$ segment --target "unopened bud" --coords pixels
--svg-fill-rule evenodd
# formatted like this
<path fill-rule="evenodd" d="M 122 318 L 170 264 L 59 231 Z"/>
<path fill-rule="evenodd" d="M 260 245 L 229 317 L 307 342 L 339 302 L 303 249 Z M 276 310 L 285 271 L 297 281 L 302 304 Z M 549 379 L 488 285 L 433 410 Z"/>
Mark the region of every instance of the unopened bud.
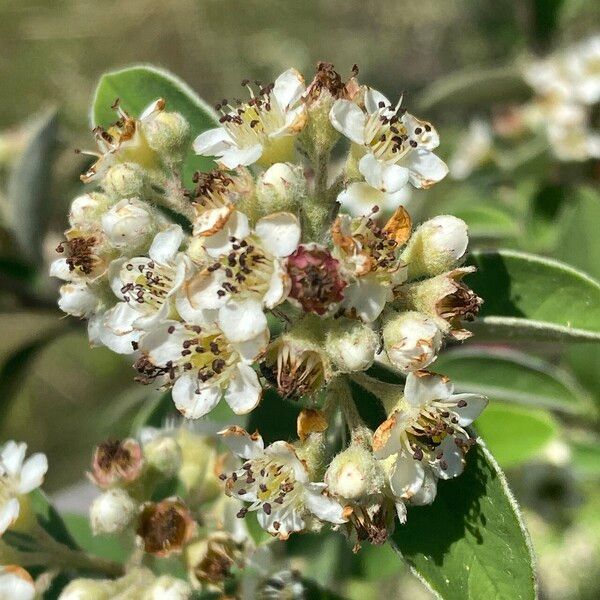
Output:
<path fill-rule="evenodd" d="M 116 163 L 108 169 L 102 181 L 102 186 L 107 193 L 116 198 L 142 197 L 146 183 L 145 171 L 139 164 L 131 162 Z"/>
<path fill-rule="evenodd" d="M 110 198 L 104 194 L 96 192 L 84 194 L 75 198 L 71 204 L 69 216 L 69 222 L 72 228 L 79 229 L 88 229 L 97 226 L 97 222 L 101 214 L 105 212 L 111 203 Z"/>
<path fill-rule="evenodd" d="M 106 581 L 80 578 L 72 581 L 63 589 L 58 600 L 109 600 L 114 597 L 113 592 L 113 586 L 111 581 Z"/>
<path fill-rule="evenodd" d="M 161 112 L 156 113 L 151 117 L 142 121 L 142 127 L 149 146 L 158 153 L 162 155 L 167 159 L 176 160 L 180 158 L 189 140 L 190 126 L 186 119 L 180 114 L 176 112 Z"/>
<path fill-rule="evenodd" d="M 17 565 L 0 566 L 0 598 L 8 600 L 33 600 L 36 595 L 36 591 L 35 584 L 29 572 Z"/>
<path fill-rule="evenodd" d="M 336 368 L 343 372 L 362 371 L 368 369 L 373 363 L 379 342 L 379 338 L 376 332 L 370 327 L 361 322 L 348 319 L 340 319 L 334 322 L 326 337 L 325 349 Z"/>
<path fill-rule="evenodd" d="M 182 453 L 179 444 L 173 437 L 167 436 L 158 436 L 144 445 L 144 456 L 148 466 L 155 469 L 166 477 L 171 477 L 176 475 L 182 463 Z"/>
<path fill-rule="evenodd" d="M 102 217 L 101 221 L 103 229 L 110 243 L 117 248 L 126 249 L 132 253 L 138 248 L 142 247 L 155 234 L 155 221 L 150 207 L 136 198 L 122 199 L 106 213 Z"/>
<path fill-rule="evenodd" d="M 356 500 L 370 494 L 380 492 L 384 482 L 384 477 L 380 466 L 368 449 L 361 445 L 353 444 L 334 458 L 326 472 L 324 478 L 330 492 L 347 500 Z"/>
<path fill-rule="evenodd" d="M 93 531 L 95 535 L 102 534 L 114 534 L 122 532 L 130 524 L 138 509 L 138 505 L 124 490 L 116 488 L 105 492 L 95 499 L 90 508 L 90 520 Z"/>
<path fill-rule="evenodd" d="M 143 600 L 187 600 L 192 597 L 193 591 L 190 585 L 186 582 L 180 579 L 166 575 L 161 575 L 146 592 L 143 597 Z"/>
<path fill-rule="evenodd" d="M 384 322 L 382 332 L 385 352 L 392 365 L 404 373 L 425 368 L 435 360 L 442 344 L 442 333 L 434 321 L 421 313 L 413 311 L 390 315 Z"/>
<path fill-rule="evenodd" d="M 465 222 L 453 216 L 447 215 L 440 215 L 423 223 L 411 236 L 401 257 L 408 266 L 408 279 L 413 279 L 424 276 L 436 276 L 455 267 L 465 254 L 468 244 L 468 229 Z"/>
<path fill-rule="evenodd" d="M 284 163 L 275 163 L 270 167 L 259 177 L 256 187 L 256 196 L 258 203 L 258 208 L 262 216 L 276 212 L 286 211 L 296 213 L 307 193 L 307 183 L 301 166 Z"/>

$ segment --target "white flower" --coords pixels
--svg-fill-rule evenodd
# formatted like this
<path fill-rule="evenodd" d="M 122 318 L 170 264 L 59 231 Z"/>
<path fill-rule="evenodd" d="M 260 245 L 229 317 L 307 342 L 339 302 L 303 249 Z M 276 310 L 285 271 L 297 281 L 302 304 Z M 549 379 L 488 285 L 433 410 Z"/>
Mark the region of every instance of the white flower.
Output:
<path fill-rule="evenodd" d="M 414 311 L 408 311 L 394 316 L 385 322 L 382 331 L 384 350 L 391 364 L 404 373 L 425 368 L 435 360 L 442 344 L 442 333 L 433 320 L 422 314 Z"/>
<path fill-rule="evenodd" d="M 178 298 L 177 293 L 193 269 L 192 263 L 186 255 L 178 251 L 184 237 L 183 231 L 179 225 L 172 225 L 156 235 L 149 250 L 148 257 L 123 258 L 112 262 L 109 269 L 109 281 L 114 294 L 121 300 L 103 315 L 100 325 L 100 339 L 104 344 L 115 352 L 127 354 L 133 352 L 132 343 L 135 344 L 144 330 L 148 330 L 167 319 L 173 317 Z M 182 309 L 185 313 L 186 304 L 182 298 Z"/>
<path fill-rule="evenodd" d="M 39 487 L 42 483 L 48 467 L 47 459 L 45 455 L 41 453 L 34 454 L 25 460 L 27 444 L 23 443 L 17 443 L 11 440 L 4 444 L 0 451 L 0 536 L 15 522 L 19 515 L 20 510 L 19 497 L 29 493 Z"/>
<path fill-rule="evenodd" d="M 448 169 L 444 162 L 431 152 L 439 145 L 439 136 L 431 124 L 417 119 L 400 108 L 400 101 L 394 108 L 384 95 L 369 87 L 364 94 L 364 108 L 347 99 L 337 99 L 330 112 L 330 119 L 334 127 L 366 152 L 359 164 L 360 171 L 370 185 L 388 193 L 398 192 L 408 181 L 417 188 L 428 188 L 442 179 L 447 173 Z"/>
<path fill-rule="evenodd" d="M 258 433 L 251 435 L 242 428 L 234 426 L 221 432 L 223 440 L 234 453 L 247 461 L 240 469 L 225 477 L 227 493 L 236 498 L 251 504 L 246 508 L 241 509 L 237 516 L 243 517 L 250 511 L 255 511 L 259 524 L 270 533 L 282 539 L 287 539 L 291 533 L 303 530 L 312 517 L 335 524 L 340 524 L 346 522 L 341 505 L 326 495 L 324 483 L 314 483 L 310 482 L 306 466 L 298 457 L 293 447 L 286 442 L 278 441 L 265 448 L 262 438 Z"/>
<path fill-rule="evenodd" d="M 400 246 L 408 237 L 410 229 L 410 219 L 403 209 L 399 208 L 382 229 L 373 220 L 365 217 L 351 218 L 347 215 L 339 215 L 332 227 L 332 240 L 334 245 L 333 256 L 341 262 L 343 272 L 349 280 L 344 292 L 343 306 L 351 317 L 357 317 L 366 322 L 371 322 L 378 318 L 387 302 L 392 301 L 394 287 L 403 283 L 406 278 L 406 268 L 400 257 Z"/>
<path fill-rule="evenodd" d="M 24 569 L 16 565 L 7 565 L 5 566 L 0 566 L 0 600 L 33 600 L 36 594 L 34 582 L 30 574 Z"/>
<path fill-rule="evenodd" d="M 344 189 L 337 197 L 337 201 L 341 206 L 342 211 L 354 217 L 374 215 L 374 213 L 384 215 L 388 215 L 401 206 L 406 206 L 410 197 L 410 193 L 408 188 L 404 187 L 397 191 L 391 193 L 382 191 L 366 182 L 353 182 Z"/>
<path fill-rule="evenodd" d="M 144 593 L 143 600 L 189 600 L 193 595 L 193 591 L 190 585 L 186 582 L 180 579 L 166 575 L 159 576 L 151 587 Z"/>
<path fill-rule="evenodd" d="M 493 139 L 491 129 L 488 123 L 484 121 L 476 119 L 471 122 L 466 133 L 460 137 L 449 165 L 450 174 L 454 179 L 463 180 L 469 177 L 473 171 L 482 165 L 489 159 L 493 146 Z"/>
<path fill-rule="evenodd" d="M 287 160 L 293 150 L 294 136 L 303 128 L 306 121 L 306 108 L 300 99 L 305 90 L 304 78 L 294 69 L 289 69 L 277 78 L 274 84 L 259 88 L 258 95 L 248 86 L 252 99 L 236 108 L 225 102 L 217 107 L 223 114 L 220 120 L 222 127 L 205 131 L 196 138 L 193 145 L 196 153 L 205 156 L 216 156 L 220 164 L 229 169 L 250 165 L 258 161 L 264 166 Z"/>
<path fill-rule="evenodd" d="M 431 483 L 437 478 L 448 479 L 461 475 L 465 461 L 464 456 L 472 442 L 465 428 L 477 418 L 487 404 L 487 398 L 474 394 L 453 394 L 453 385 L 444 377 L 426 372 L 408 373 L 404 390 L 404 397 L 400 405 L 376 431 L 373 440 L 373 449 L 376 458 L 382 460 L 395 455 L 391 462 L 389 474 L 390 488 L 396 497 L 418 503 L 431 500 L 435 493 Z"/>
<path fill-rule="evenodd" d="M 136 198 L 122 199 L 101 217 L 101 221 L 104 232 L 108 240 L 114 247 L 125 251 L 130 255 L 145 245 L 149 237 L 154 234 L 156 227 L 156 219 L 149 205 Z"/>
<path fill-rule="evenodd" d="M 295 251 L 300 239 L 300 225 L 296 216 L 290 213 L 280 212 L 261 218 L 251 233 L 248 227 L 237 231 L 217 246 L 213 244 L 206 249 L 216 260 L 187 283 L 184 290 L 192 313 L 196 311 L 196 320 L 203 322 L 215 321 L 231 342 L 242 342 L 257 336 L 267 329 L 267 322 L 262 307 L 273 308 L 285 300 L 291 288 L 291 281 L 285 266 L 287 257 Z M 235 212 L 229 221 L 243 219 L 247 225 L 247 219 L 243 213 Z M 233 233 L 226 226 L 221 232 Z M 216 238 L 218 234 L 208 239 Z"/>
<path fill-rule="evenodd" d="M 236 414 L 246 414 L 255 408 L 261 397 L 262 390 L 256 373 L 249 364 L 264 351 L 268 340 L 268 332 L 261 333 L 257 338 L 235 345 L 214 325 L 203 326 L 184 324 L 173 321 L 165 321 L 141 337 L 139 343 L 139 349 L 142 355 L 135 365 L 146 384 L 157 378 L 166 385 L 173 386 L 172 394 L 176 407 L 185 417 L 193 419 L 203 416 L 215 407 L 222 396 Z"/>

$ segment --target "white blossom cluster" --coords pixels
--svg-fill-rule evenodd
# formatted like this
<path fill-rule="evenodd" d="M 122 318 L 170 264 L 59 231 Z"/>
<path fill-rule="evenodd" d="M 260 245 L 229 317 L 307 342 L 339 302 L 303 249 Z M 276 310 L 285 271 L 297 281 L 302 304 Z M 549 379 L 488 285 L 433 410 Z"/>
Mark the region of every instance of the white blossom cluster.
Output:
<path fill-rule="evenodd" d="M 236 414 L 247 414 L 258 405 L 265 387 L 274 387 L 283 398 L 302 399 L 310 408 L 300 414 L 297 442 L 276 441 L 266 446 L 260 436 L 234 426 L 222 432 L 221 439 L 242 461 L 220 473 L 227 494 L 246 503 L 237 515 L 255 512 L 260 526 L 279 538 L 327 523 L 374 542 L 383 542 L 393 522 L 392 505 L 404 521 L 406 503 L 424 504 L 434 500 L 437 481 L 460 474 L 472 439 L 466 428 L 486 405 L 481 396 L 458 394 L 445 378 L 427 372 L 448 336 L 461 340 L 470 335 L 461 321 L 474 319 L 482 301 L 462 280 L 474 268 L 462 265 L 469 242 L 465 222 L 444 214 L 414 228 L 403 204 L 408 187 L 427 189 L 446 176 L 447 166 L 434 152 L 440 141 L 434 127 L 357 80 L 357 69 L 346 83 L 329 64 L 321 63 L 310 85 L 292 68 L 269 84 L 243 82 L 250 99 L 217 104 L 220 126 L 200 133 L 192 143 L 196 153 L 216 160 L 215 170 L 195 174 L 192 186 L 181 177 L 191 132 L 183 116 L 166 110 L 166 101 L 158 99 L 135 120 L 116 105 L 119 119 L 110 129 L 96 128 L 97 161 L 82 178 L 99 186 L 72 202 L 68 229 L 50 273 L 64 280 L 58 304 L 66 313 L 87 319 L 90 342 L 134 357 L 139 382 L 170 389 L 176 407 L 188 420 L 204 417 L 223 399 Z M 373 434 L 356 415 L 348 390 L 351 383 L 373 392 L 385 405 L 389 417 Z M 340 409 L 351 432 L 352 444 L 333 459 L 327 472 L 324 439 L 335 409 Z M 406 376 L 406 387 L 381 390 L 366 372 L 377 360 Z M 345 160 L 335 174 L 330 152 L 337 145 L 346 149 Z M 123 495 L 106 499 L 124 515 L 131 505 Z M 139 477 L 131 465 L 118 474 L 120 478 Z M 95 510 L 101 522 L 107 508 L 99 500 Z M 112 489 L 102 475 L 94 474 L 96 483 Z"/>

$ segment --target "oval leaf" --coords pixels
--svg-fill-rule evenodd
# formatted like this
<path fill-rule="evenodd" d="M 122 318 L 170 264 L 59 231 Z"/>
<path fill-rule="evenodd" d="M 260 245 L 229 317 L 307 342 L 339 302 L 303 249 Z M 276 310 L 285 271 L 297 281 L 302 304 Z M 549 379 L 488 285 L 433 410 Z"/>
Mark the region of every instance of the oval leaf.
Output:
<path fill-rule="evenodd" d="M 167 71 L 144 65 L 138 65 L 108 73 L 102 76 L 94 94 L 91 113 L 91 126 L 109 127 L 116 119 L 115 111 L 111 107 L 117 98 L 121 106 L 130 115 L 138 117 L 148 105 L 158 98 L 165 98 L 167 110 L 179 112 L 187 119 L 191 126 L 191 132 L 194 137 L 208 129 L 219 125 L 214 110 L 200 98 L 195 93 L 186 83 Z M 185 159 L 183 176 L 185 181 L 189 184 L 194 171 L 206 171 L 214 166 L 212 160 L 195 155 L 190 147 L 190 152 Z"/>
<path fill-rule="evenodd" d="M 573 414 L 588 411 L 592 406 L 588 397 L 569 373 L 539 358 L 516 351 L 505 349 L 494 349 L 472 346 L 467 348 L 451 350 L 440 355 L 431 368 L 435 371 L 448 375 L 453 382 L 457 391 L 464 392 L 481 393 L 493 400 L 515 403 Z"/>
<path fill-rule="evenodd" d="M 481 441 L 469 454 L 465 472 L 454 481 L 440 482 L 436 499 L 431 506 L 410 508 L 406 525 L 397 526 L 391 542 L 416 574 L 435 592 L 445 600 L 480 600 L 485 597 L 500 600 L 533 600 L 536 596 L 536 582 L 532 562 L 531 544 L 515 501 L 507 485 L 504 475 Z"/>
<path fill-rule="evenodd" d="M 469 262 L 477 267 L 478 271 L 469 278 L 469 284 L 485 301 L 474 329 L 482 330 L 497 337 L 523 337 L 556 340 L 600 340 L 600 284 L 589 276 L 561 262 L 511 250 L 477 251 L 471 254 Z"/>

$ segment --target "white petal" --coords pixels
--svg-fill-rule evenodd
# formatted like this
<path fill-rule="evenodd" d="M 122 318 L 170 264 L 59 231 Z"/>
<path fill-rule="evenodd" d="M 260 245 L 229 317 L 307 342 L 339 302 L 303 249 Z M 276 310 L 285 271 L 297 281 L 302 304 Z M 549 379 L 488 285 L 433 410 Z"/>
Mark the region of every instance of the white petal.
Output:
<path fill-rule="evenodd" d="M 322 493 L 324 488 L 323 484 L 310 483 L 305 486 L 306 491 L 305 496 L 305 504 L 309 511 L 321 520 L 337 524 L 345 523 L 347 520 L 343 515 L 343 506 L 338 502 L 327 496 Z"/>
<path fill-rule="evenodd" d="M 123 335 L 129 333 L 133 330 L 133 324 L 142 314 L 130 303 L 122 301 L 124 302 L 119 302 L 111 309 L 105 312 L 103 324 L 114 333 L 118 335 Z"/>
<path fill-rule="evenodd" d="M 402 498 L 410 498 L 419 490 L 423 483 L 424 477 L 424 468 L 420 461 L 415 460 L 412 456 L 403 455 L 399 456 L 392 469 L 390 476 L 390 487 L 395 496 Z"/>
<path fill-rule="evenodd" d="M 234 143 L 230 135 L 224 128 L 218 127 L 204 132 L 197 136 L 193 143 L 193 148 L 196 154 L 207 156 L 219 156 L 232 146 Z"/>
<path fill-rule="evenodd" d="M 150 247 L 149 252 L 150 258 L 160 264 L 165 265 L 171 263 L 174 259 L 177 252 L 185 236 L 180 225 L 171 225 L 164 231 L 158 233 L 155 237 Z"/>
<path fill-rule="evenodd" d="M 53 261 L 50 266 L 49 271 L 50 277 L 55 277 L 61 279 L 65 281 L 69 281 L 73 275 L 68 266 L 66 258 L 60 258 Z"/>
<path fill-rule="evenodd" d="M 18 566 L 4 566 L 0 568 L 0 600 L 33 600 L 36 596 L 36 592 L 34 583 L 28 572 Z"/>
<path fill-rule="evenodd" d="M 245 459 L 250 459 L 261 455 L 264 449 L 264 443 L 262 438 L 258 433 L 250 434 L 242 428 L 237 426 L 233 426 L 218 433 L 222 436 L 222 440 L 232 452 Z"/>
<path fill-rule="evenodd" d="M 216 325 L 218 318 L 218 309 L 211 309 L 199 308 L 191 304 L 186 294 L 185 293 L 181 293 L 176 296 L 175 305 L 178 313 L 182 319 L 188 323 L 203 326 L 212 326 Z"/>
<path fill-rule="evenodd" d="M 376 205 L 381 211 L 387 202 L 385 194 L 379 190 L 364 182 L 353 182 L 337 196 L 337 201 L 341 206 L 342 210 L 353 217 L 367 216 L 371 214 Z"/>
<path fill-rule="evenodd" d="M 408 155 L 405 164 L 408 168 L 410 172 L 410 181 L 412 185 L 418 188 L 427 188 L 443 179 L 448 172 L 448 168 L 445 162 L 431 152 L 424 150 L 416 149 Z"/>
<path fill-rule="evenodd" d="M 212 235 L 221 229 L 228 219 L 231 212 L 231 206 L 225 206 L 205 210 L 194 219 L 193 230 L 194 236 Z"/>
<path fill-rule="evenodd" d="M 1 453 L 1 460 L 2 462 L 1 467 L 3 467 L 9 475 L 14 476 L 18 475 L 22 467 L 28 445 L 22 442 L 20 444 L 10 439 L 3 447 Z"/>
<path fill-rule="evenodd" d="M 263 247 L 272 255 L 278 257 L 284 257 L 292 254 L 298 245 L 301 233 L 300 224 L 298 218 L 291 213 L 285 212 L 280 212 L 272 214 L 261 219 L 257 223 L 255 229 L 257 234 L 261 239 Z"/>
<path fill-rule="evenodd" d="M 377 160 L 373 154 L 368 153 L 363 156 L 359 162 L 359 170 L 369 185 L 382 191 L 382 192 L 393 193 L 398 191 L 408 184 L 409 180 L 409 169 L 395 164 L 388 165 Z"/>
<path fill-rule="evenodd" d="M 248 299 L 232 299 L 224 306 L 219 309 L 219 315 L 218 322 L 219 326 L 227 338 L 232 342 L 241 342 L 255 338 L 268 328 L 267 320 L 263 311 L 261 302 L 255 299 L 250 298 Z"/>
<path fill-rule="evenodd" d="M 380 92 L 372 88 L 368 88 L 365 94 L 364 100 L 366 109 L 369 114 L 371 114 L 378 111 L 382 108 L 379 104 L 383 103 L 385 107 L 390 107 L 391 104 L 388 98 Z"/>
<path fill-rule="evenodd" d="M 367 118 L 363 111 L 354 103 L 348 100 L 342 99 L 338 99 L 333 105 L 330 112 L 330 120 L 334 128 L 352 141 L 361 145 L 365 145 L 365 129 Z"/>
<path fill-rule="evenodd" d="M 19 501 L 15 498 L 11 498 L 0 507 L 0 536 L 16 521 L 19 515 L 20 509 Z"/>
<path fill-rule="evenodd" d="M 217 294 L 220 291 L 225 292 L 222 286 L 227 279 L 223 268 L 218 270 L 211 272 L 206 270 L 199 273 L 192 278 L 186 285 L 183 291 L 187 296 L 192 307 L 202 309 L 216 309 L 220 308 L 230 300 L 230 294 L 226 293 L 222 295 Z"/>
<path fill-rule="evenodd" d="M 305 85 L 304 78 L 296 69 L 290 68 L 279 76 L 274 83 L 273 94 L 277 102 L 284 112 L 286 111 L 298 101 L 305 90 Z"/>
<path fill-rule="evenodd" d="M 273 271 L 269 283 L 269 287 L 263 298 L 263 302 L 266 308 L 273 308 L 285 300 L 289 293 L 291 288 L 291 280 L 286 269 L 280 260 L 275 259 L 273 263 Z"/>
<path fill-rule="evenodd" d="M 406 400 L 411 406 L 418 407 L 425 407 L 435 400 L 445 400 L 449 398 L 453 391 L 453 386 L 451 382 L 438 375 L 421 373 L 417 375 L 413 373 L 409 373 L 406 380 L 404 395 Z"/>
<path fill-rule="evenodd" d="M 46 455 L 42 453 L 36 453 L 29 457 L 25 462 L 21 471 L 20 479 L 18 489 L 19 494 L 26 494 L 41 486 L 48 468 L 48 463 Z"/>
<path fill-rule="evenodd" d="M 209 255 L 213 257 L 218 257 L 230 252 L 232 245 L 230 238 L 234 236 L 237 240 L 241 240 L 249 235 L 250 229 L 248 217 L 243 213 L 238 211 L 234 211 L 228 220 L 226 225 L 220 231 L 213 235 L 202 238 L 203 245 Z"/>
<path fill-rule="evenodd" d="M 254 338 L 240 342 L 233 343 L 232 345 L 244 363 L 251 363 L 265 351 L 269 341 L 270 336 L 268 328 Z"/>
<path fill-rule="evenodd" d="M 86 283 L 66 283 L 60 287 L 60 297 L 58 301 L 58 305 L 61 310 L 66 313 L 78 317 L 89 317 L 98 308 L 98 298 L 90 289 Z"/>
<path fill-rule="evenodd" d="M 254 409 L 260 401 L 262 394 L 262 389 L 255 371 L 251 366 L 244 364 L 238 364 L 232 375 L 224 396 L 225 400 L 236 414 L 246 414 Z"/>
<path fill-rule="evenodd" d="M 180 354 L 183 342 L 190 338 L 190 333 L 179 322 L 173 321 L 166 321 L 157 328 L 143 335 L 140 339 L 139 345 L 141 350 L 147 354 L 152 363 L 159 366 L 163 366 L 170 361 L 176 361 L 180 358 Z M 173 328 L 173 333 L 169 333 L 169 328 Z"/>
<path fill-rule="evenodd" d="M 262 144 L 256 144 L 243 148 L 233 146 L 223 153 L 218 162 L 228 169 L 234 169 L 240 166 L 247 166 L 252 164 L 258 160 L 262 156 L 263 150 Z"/>
<path fill-rule="evenodd" d="M 450 400 L 453 402 L 457 402 L 462 400 L 466 402 L 466 406 L 462 407 L 455 407 L 450 409 L 458 415 L 459 420 L 458 424 L 462 427 L 468 426 L 478 417 L 488 404 L 488 399 L 483 396 L 475 394 L 468 394 L 466 393 L 453 395 Z"/>
<path fill-rule="evenodd" d="M 265 453 L 271 457 L 276 461 L 288 465 L 293 469 L 296 480 L 302 483 L 308 483 L 308 474 L 305 465 L 299 459 L 293 446 L 287 442 L 283 441 L 275 441 L 266 448 Z"/>
<path fill-rule="evenodd" d="M 404 502 L 398 499 L 395 503 L 396 512 L 398 519 L 401 524 L 405 524 L 407 517 L 407 510 L 406 506 Z"/>
<path fill-rule="evenodd" d="M 389 288 L 381 285 L 375 280 L 363 276 L 346 288 L 344 304 L 349 307 L 354 308 L 358 317 L 365 322 L 371 322 L 377 319 L 381 313 L 391 293 Z"/>
<path fill-rule="evenodd" d="M 194 375 L 184 374 L 178 378 L 173 387 L 172 392 L 172 396 L 176 407 L 185 418 L 192 419 L 197 419 L 209 413 L 218 403 L 222 395 L 220 387 L 216 385 L 205 387 L 198 390 L 198 378 Z"/>
<path fill-rule="evenodd" d="M 163 109 L 164 105 L 164 100 L 159 98 L 150 103 L 142 112 L 139 117 L 139 120 L 144 120 L 151 116 L 154 112 L 159 112 Z"/>
<path fill-rule="evenodd" d="M 256 513 L 258 522 L 262 528 L 285 539 L 290 533 L 302 531 L 305 527 L 305 523 L 299 511 L 294 509 L 288 510 L 277 510 L 273 507 L 269 516 L 262 509 L 258 509 Z M 275 530 L 274 523 L 279 523 L 279 528 Z"/>
<path fill-rule="evenodd" d="M 465 460 L 462 452 L 456 445 L 454 436 L 448 435 L 437 448 L 435 452 L 442 452 L 443 454 L 442 460 L 445 461 L 447 468 L 443 469 L 439 461 L 436 463 L 438 476 L 442 479 L 450 479 L 459 476 L 464 469 Z"/>
<path fill-rule="evenodd" d="M 411 497 L 410 504 L 418 506 L 431 504 L 435 499 L 437 492 L 437 479 L 431 469 L 425 469 L 425 476 L 421 487 L 418 492 Z"/>

